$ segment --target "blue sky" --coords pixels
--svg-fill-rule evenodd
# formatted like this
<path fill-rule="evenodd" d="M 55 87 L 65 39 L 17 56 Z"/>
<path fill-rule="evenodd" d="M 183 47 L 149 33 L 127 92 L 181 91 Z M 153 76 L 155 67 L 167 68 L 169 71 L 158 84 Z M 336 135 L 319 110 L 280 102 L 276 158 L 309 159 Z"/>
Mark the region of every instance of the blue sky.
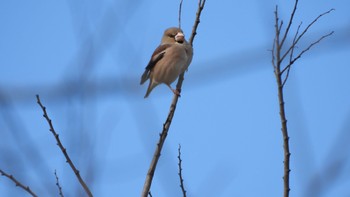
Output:
<path fill-rule="evenodd" d="M 178 25 L 178 1 L 76 1 L 13 1 L 0 1 L 0 96 L 1 100 L 0 131 L 0 169 L 12 174 L 27 185 L 40 196 L 58 196 L 54 174 L 56 169 L 65 196 L 79 196 L 84 193 L 57 146 L 39 107 L 36 103 L 35 95 L 39 94 L 65 147 L 95 196 L 139 196 L 142 188 L 158 137 L 169 110 L 172 94 L 166 86 L 158 86 L 147 100 L 143 98 L 147 87 L 139 85 L 140 77 L 153 51 L 159 43 L 164 29 Z M 224 1 L 207 1 L 201 19 L 194 42 L 194 58 L 185 77 L 182 93 L 155 175 L 151 190 L 154 196 L 182 196 L 178 178 L 177 155 L 178 143 L 182 146 L 183 173 L 185 186 L 189 196 L 282 196 L 283 156 L 276 83 L 272 69 L 270 52 L 274 35 L 274 24 L 273 11 L 278 3 L 281 19 L 288 20 L 293 3 L 282 1 Z M 332 8 L 336 10 L 318 21 L 300 42 L 299 51 L 321 36 L 334 30 L 335 34 L 326 39 L 301 58 L 293 67 L 285 89 L 285 98 L 291 149 L 291 196 L 349 196 L 349 175 L 350 103 L 350 70 L 348 58 L 350 53 L 350 25 L 349 3 L 345 0 L 331 1 L 300 1 L 295 20 L 291 29 L 293 33 L 302 20 L 304 27 L 320 14 Z M 197 1 L 184 1 L 182 13 L 182 28 L 189 37 L 195 17 Z M 0 196 L 23 196 L 24 192 L 4 177 L 0 177 Z"/>

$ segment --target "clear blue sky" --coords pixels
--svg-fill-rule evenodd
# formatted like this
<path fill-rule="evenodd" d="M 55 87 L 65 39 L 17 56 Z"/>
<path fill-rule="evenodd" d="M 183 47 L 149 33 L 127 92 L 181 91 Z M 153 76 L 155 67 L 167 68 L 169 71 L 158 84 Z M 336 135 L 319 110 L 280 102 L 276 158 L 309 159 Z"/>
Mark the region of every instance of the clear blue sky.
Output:
<path fill-rule="evenodd" d="M 147 87 L 139 85 L 140 77 L 153 51 L 159 43 L 164 29 L 178 25 L 178 1 L 153 0 L 149 1 L 20 1 L 0 1 L 0 169 L 12 174 L 40 196 L 58 196 L 54 174 L 56 169 L 65 196 L 80 196 L 84 193 L 57 146 L 39 107 L 36 103 L 35 94 L 39 94 L 65 147 L 95 196 L 140 196 L 146 174 L 173 95 L 166 86 L 158 86 L 147 100 L 143 98 Z M 151 189 L 153 196 L 181 196 L 177 164 L 178 143 L 182 145 L 183 175 L 188 196 L 248 196 L 283 196 L 283 152 L 280 126 L 276 84 L 272 68 L 270 51 L 274 34 L 274 5 L 279 5 L 281 19 L 288 20 L 293 4 L 282 1 L 261 1 L 257 0 L 239 1 L 224 0 L 219 2 L 207 0 L 194 43 L 194 58 L 185 78 L 182 93 L 155 175 Z M 323 41 L 304 56 L 294 65 L 285 89 L 285 98 L 291 149 L 291 196 L 350 196 L 349 184 L 350 128 L 350 24 L 349 2 L 345 0 L 329 1 L 305 1 L 300 1 L 292 29 L 292 33 L 302 20 L 304 27 L 321 13 L 334 7 L 335 11 L 322 18 L 311 28 L 298 47 L 299 51 L 324 34 L 334 30 L 334 35 Z M 184 0 L 183 5 L 182 27 L 188 38 L 191 31 L 198 2 Z M 4 177 L 0 177 L 0 196 L 25 196 L 24 192 Z"/>

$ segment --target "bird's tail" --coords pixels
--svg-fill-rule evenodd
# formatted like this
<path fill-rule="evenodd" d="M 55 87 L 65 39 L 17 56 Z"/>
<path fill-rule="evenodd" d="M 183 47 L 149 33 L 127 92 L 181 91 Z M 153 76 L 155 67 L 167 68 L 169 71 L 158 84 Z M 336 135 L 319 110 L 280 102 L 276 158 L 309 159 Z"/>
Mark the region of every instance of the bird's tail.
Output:
<path fill-rule="evenodd" d="M 148 88 L 146 93 L 144 97 L 145 98 L 147 98 L 153 89 L 154 88 L 159 84 L 155 82 L 151 80 L 150 80 Z"/>
<path fill-rule="evenodd" d="M 147 69 L 146 69 L 141 78 L 141 83 L 140 81 L 141 86 L 148 78 L 149 80 L 150 75 L 150 71 Z"/>

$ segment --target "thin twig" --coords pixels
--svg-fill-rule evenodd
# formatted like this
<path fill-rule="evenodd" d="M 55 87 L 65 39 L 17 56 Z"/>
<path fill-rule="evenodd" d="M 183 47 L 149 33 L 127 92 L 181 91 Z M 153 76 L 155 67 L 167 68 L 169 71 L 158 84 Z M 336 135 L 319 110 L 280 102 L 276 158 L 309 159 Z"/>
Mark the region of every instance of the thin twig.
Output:
<path fill-rule="evenodd" d="M 180 0 L 179 9 L 178 19 L 179 25 L 180 30 L 181 28 L 181 20 L 182 6 L 183 0 Z"/>
<path fill-rule="evenodd" d="M 193 47 L 193 42 L 195 37 L 197 33 L 197 28 L 200 22 L 200 16 L 205 4 L 206 0 L 199 0 L 198 3 L 198 9 L 197 9 L 195 22 L 193 27 L 192 30 L 191 36 L 189 40 L 189 42 Z"/>
<path fill-rule="evenodd" d="M 152 197 L 151 191 L 148 192 L 149 196 L 150 197 Z"/>
<path fill-rule="evenodd" d="M 312 47 L 320 42 L 325 38 L 332 35 L 335 32 L 333 31 L 321 37 L 316 41 L 312 43 L 305 49 L 297 55 L 294 59 L 290 60 L 289 64 L 281 71 L 281 76 L 287 69 L 287 72 L 285 78 L 284 78 L 282 86 L 284 86 L 288 78 L 291 66 L 306 52 L 310 50 Z M 294 48 L 292 51 L 291 49 L 291 56 L 293 53 Z"/>
<path fill-rule="evenodd" d="M 58 176 L 56 172 L 56 171 L 55 169 L 54 173 L 56 180 L 56 185 L 58 188 L 60 197 L 64 197 L 62 190 L 62 188 L 59 182 L 59 180 Z"/>
<path fill-rule="evenodd" d="M 290 17 L 289 22 L 283 37 L 281 42 L 280 47 L 282 48 L 284 43 L 286 39 L 293 21 L 296 10 L 297 10 L 298 0 L 296 0 L 294 6 L 293 10 Z"/>
<path fill-rule="evenodd" d="M 296 40 L 292 45 L 285 53 L 282 57 L 281 60 L 282 61 L 283 61 L 285 57 L 289 54 L 290 50 L 295 46 L 308 30 L 314 23 L 318 21 L 318 19 L 325 15 L 330 13 L 331 12 L 335 10 L 335 8 L 334 10 L 333 8 L 321 14 L 312 21 L 304 30 L 298 37 Z"/>
<path fill-rule="evenodd" d="M 296 61 L 306 52 L 312 48 L 313 46 L 317 44 L 325 38 L 332 35 L 334 32 L 335 31 L 331 31 L 331 32 L 321 37 L 316 41 L 312 43 L 298 55 L 289 63 L 288 67 L 289 67 Z"/>
<path fill-rule="evenodd" d="M 8 178 L 15 183 L 15 185 L 21 188 L 31 195 L 31 196 L 36 197 L 38 196 L 28 187 L 30 186 L 26 186 L 20 182 L 12 175 L 8 174 L 2 170 L 0 168 L 0 173 L 1 175 L 6 177 Z"/>
<path fill-rule="evenodd" d="M 280 70 L 280 54 L 279 52 L 281 51 L 280 44 L 280 33 L 279 24 L 278 11 L 278 7 L 276 4 L 275 13 L 274 11 L 275 19 L 275 35 L 273 48 L 272 59 L 275 60 L 276 58 L 276 64 L 274 61 L 273 64 L 275 73 L 276 75 L 277 68 L 278 66 Z"/>
<path fill-rule="evenodd" d="M 173 118 L 176 108 L 179 96 L 175 93 L 169 110 L 169 112 L 167 118 L 164 124 L 163 123 L 163 128 L 155 151 L 148 171 L 146 177 L 143 189 L 141 195 L 142 197 L 146 197 L 149 193 L 153 178 L 154 174 L 162 149 L 164 143 L 166 138 Z M 203 9 L 206 1 L 204 0 L 199 0 L 198 8 L 197 10 L 195 22 L 193 27 L 191 36 L 189 40 L 189 44 L 193 45 L 193 41 L 196 34 L 196 32 L 198 25 L 200 21 L 200 16 L 201 12 Z M 178 91 L 181 91 L 182 83 L 184 79 L 184 73 L 182 73 L 179 77 L 178 81 L 176 86 Z"/>
<path fill-rule="evenodd" d="M 66 150 L 62 144 L 60 140 L 59 136 L 56 132 L 53 126 L 52 121 L 48 116 L 46 111 L 46 107 L 42 105 L 39 95 L 36 95 L 37 101 L 43 112 L 43 117 L 45 118 L 49 125 L 50 129 L 49 129 L 50 131 L 54 136 L 56 140 L 57 144 L 61 150 L 63 154 L 66 159 L 66 161 L 70 166 L 77 178 L 79 182 L 89 197 L 91 197 L 93 196 L 90 190 L 82 178 L 81 178 L 79 170 L 76 168 L 69 156 Z"/>
<path fill-rule="evenodd" d="M 287 72 L 284 79 L 283 78 L 282 86 L 283 88 L 289 76 L 291 66 L 290 68 L 290 66 L 286 66 L 281 72 L 280 75 L 284 75 L 283 74 L 287 69 Z M 297 37 L 299 33 L 300 28 L 302 24 L 302 21 L 298 26 L 297 30 L 293 39 L 293 42 L 291 43 L 295 43 Z M 294 52 L 294 48 L 295 50 L 296 45 L 294 45 L 290 53 L 290 60 L 289 60 L 290 62 L 290 64 L 293 58 Z"/>
<path fill-rule="evenodd" d="M 196 13 L 196 17 L 194 25 L 192 29 L 191 37 L 189 39 L 189 43 L 192 47 L 193 46 L 193 42 L 195 37 L 197 34 L 197 28 L 200 22 L 200 16 L 205 4 L 206 0 L 199 0 L 198 4 L 198 8 Z M 176 87 L 176 88 L 180 93 L 181 91 L 182 85 L 184 78 L 184 74 L 186 73 L 181 73 L 183 74 L 180 74 Z M 178 97 L 176 94 L 173 99 L 172 105 L 174 104 L 176 105 Z M 176 96 L 176 100 L 175 98 Z"/>
<path fill-rule="evenodd" d="M 178 154 L 178 161 L 179 161 L 178 163 L 179 173 L 178 173 L 180 181 L 180 185 L 183 195 L 183 197 L 186 197 L 186 191 L 184 185 L 183 181 L 184 182 L 182 175 L 182 166 L 181 151 L 181 146 L 179 143 Z"/>

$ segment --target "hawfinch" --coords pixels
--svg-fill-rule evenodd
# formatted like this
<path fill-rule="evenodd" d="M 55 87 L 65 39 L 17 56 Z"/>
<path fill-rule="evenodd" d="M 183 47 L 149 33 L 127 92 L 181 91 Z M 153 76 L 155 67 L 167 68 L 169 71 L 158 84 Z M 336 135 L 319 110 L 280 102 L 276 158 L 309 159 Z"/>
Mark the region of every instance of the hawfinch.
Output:
<path fill-rule="evenodd" d="M 144 98 L 147 98 L 153 89 L 158 85 L 162 83 L 166 85 L 172 90 L 174 94 L 180 95 L 178 90 L 174 89 L 170 86 L 178 77 L 181 74 L 187 69 L 192 60 L 193 52 L 192 46 L 185 40 L 183 32 L 180 28 L 173 27 L 165 30 L 162 38 L 161 43 L 155 50 L 141 78 L 141 85 L 148 79 L 150 79 L 149 85 L 146 93 Z"/>

